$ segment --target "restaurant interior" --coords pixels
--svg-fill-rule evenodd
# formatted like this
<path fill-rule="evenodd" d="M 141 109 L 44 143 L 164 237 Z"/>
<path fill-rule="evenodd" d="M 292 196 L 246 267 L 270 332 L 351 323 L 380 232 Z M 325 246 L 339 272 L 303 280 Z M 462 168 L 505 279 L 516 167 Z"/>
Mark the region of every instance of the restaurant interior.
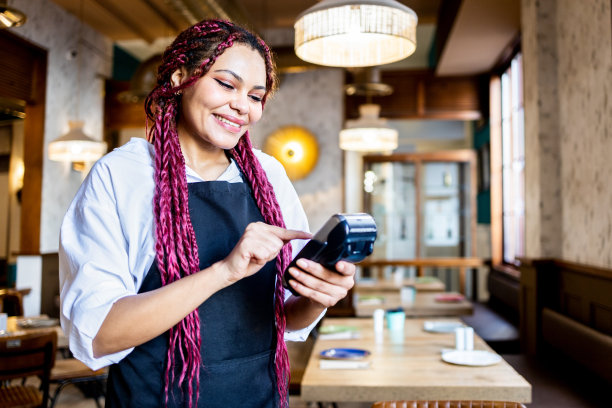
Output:
<path fill-rule="evenodd" d="M 84 408 L 103 405 L 107 369 L 92 371 L 70 355 L 67 339 L 59 326 L 58 236 L 63 216 L 92 165 L 102 155 L 136 137 L 145 137 L 144 97 L 153 88 L 161 53 L 181 30 L 205 18 L 231 19 L 257 32 L 274 51 L 281 86 L 265 106 L 263 118 L 249 131 L 254 147 L 279 159 L 292 181 L 314 233 L 334 214 L 367 213 L 377 223 L 373 253 L 358 263 L 354 286 L 343 300 L 329 310 L 305 342 L 287 342 L 291 364 L 290 407 L 382 408 L 384 401 L 504 401 L 513 407 L 609 407 L 612 366 L 612 165 L 612 3 L 608 0 L 289 0 L 0 0 L 0 189 L 0 279 L 0 407 L 12 387 L 33 387 L 37 406 Z M 53 338 L 51 356 L 24 381 L 15 376 L 18 350 L 26 349 L 30 336 Z M 329 21 L 331 30 L 307 27 Z M 350 23 L 339 19 L 359 15 Z"/>

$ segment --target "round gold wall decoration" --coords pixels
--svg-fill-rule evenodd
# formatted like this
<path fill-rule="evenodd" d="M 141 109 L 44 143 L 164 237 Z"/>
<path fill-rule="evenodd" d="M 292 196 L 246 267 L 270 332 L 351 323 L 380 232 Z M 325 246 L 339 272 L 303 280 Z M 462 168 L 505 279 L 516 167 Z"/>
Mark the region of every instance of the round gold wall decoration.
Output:
<path fill-rule="evenodd" d="M 291 125 L 282 127 L 278 129 L 268 136 L 263 147 L 263 151 L 279 160 L 284 167 L 288 175 L 291 180 L 298 180 L 307 176 L 314 168 L 318 159 L 318 144 L 315 136 L 306 129 L 300 126 Z"/>

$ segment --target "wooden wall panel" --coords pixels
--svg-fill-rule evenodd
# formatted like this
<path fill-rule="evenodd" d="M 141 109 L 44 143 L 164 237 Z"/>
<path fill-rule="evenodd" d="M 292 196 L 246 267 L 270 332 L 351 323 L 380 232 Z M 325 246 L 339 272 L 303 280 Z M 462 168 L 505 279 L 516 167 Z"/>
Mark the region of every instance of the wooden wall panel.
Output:
<path fill-rule="evenodd" d="M 482 79 L 476 76 L 456 77 L 436 77 L 432 71 L 412 70 L 402 71 L 382 71 L 380 81 L 393 87 L 393 93 L 387 96 L 377 97 L 371 97 L 371 102 L 381 105 L 380 116 L 389 119 L 436 119 L 459 120 L 475 120 L 486 116 L 488 109 L 486 102 L 488 95 L 488 89 L 483 89 Z M 358 106 L 369 101 L 367 96 L 345 96 L 345 113 L 346 119 L 356 119 L 359 115 Z M 347 73 L 347 83 L 352 83 L 355 77 Z"/>

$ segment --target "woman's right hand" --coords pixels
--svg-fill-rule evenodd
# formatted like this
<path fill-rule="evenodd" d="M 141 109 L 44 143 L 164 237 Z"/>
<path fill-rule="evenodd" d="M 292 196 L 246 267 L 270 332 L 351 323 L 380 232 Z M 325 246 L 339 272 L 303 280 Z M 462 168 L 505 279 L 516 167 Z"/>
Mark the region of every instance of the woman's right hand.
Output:
<path fill-rule="evenodd" d="M 216 265 L 220 268 L 229 286 L 239 280 L 252 275 L 259 271 L 266 263 L 275 258 L 286 243 L 294 239 L 310 239 L 312 235 L 306 232 L 294 230 L 290 230 L 260 222 L 256 222 L 248 225 L 239 241 L 230 254 Z"/>

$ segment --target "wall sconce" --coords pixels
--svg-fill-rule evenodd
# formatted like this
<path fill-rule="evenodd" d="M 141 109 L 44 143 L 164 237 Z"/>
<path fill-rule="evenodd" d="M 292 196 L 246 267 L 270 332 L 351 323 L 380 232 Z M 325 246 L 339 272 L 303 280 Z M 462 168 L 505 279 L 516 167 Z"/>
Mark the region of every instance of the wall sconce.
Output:
<path fill-rule="evenodd" d="M 81 171 L 85 170 L 85 163 L 90 163 L 97 160 L 106 153 L 107 147 L 105 142 L 95 140 L 84 133 L 83 129 L 84 121 L 69 121 L 70 128 L 69 132 L 59 137 L 50 143 L 48 147 L 48 154 L 50 160 L 66 162 L 72 162 L 74 170 Z"/>
<path fill-rule="evenodd" d="M 26 15 L 22 12 L 16 9 L 7 6 L 7 0 L 0 0 L 0 29 L 16 27 L 20 26 L 24 24 L 26 20 Z"/>
<path fill-rule="evenodd" d="M 299 126 L 286 126 L 278 129 L 268 136 L 263 147 L 263 151 L 279 160 L 286 170 L 288 177 L 292 180 L 297 180 L 306 177 L 314 168 L 318 159 L 318 144 L 315 136 L 306 129 Z"/>

